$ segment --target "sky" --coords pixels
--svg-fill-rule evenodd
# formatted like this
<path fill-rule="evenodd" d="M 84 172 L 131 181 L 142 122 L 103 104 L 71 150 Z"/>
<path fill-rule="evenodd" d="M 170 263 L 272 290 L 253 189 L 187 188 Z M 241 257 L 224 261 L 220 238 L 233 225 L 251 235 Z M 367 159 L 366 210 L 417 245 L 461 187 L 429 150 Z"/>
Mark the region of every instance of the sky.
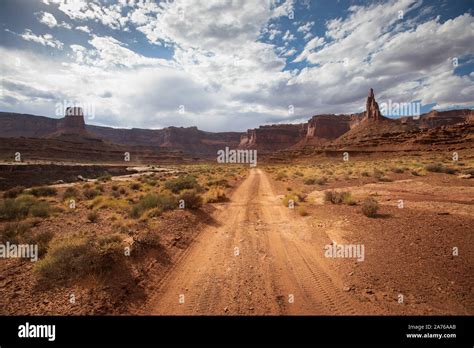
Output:
<path fill-rule="evenodd" d="M 474 0 L 339 1 L 335 0 L 126 0 L 119 1 L 92 0 L 0 0 L 0 64 L 1 80 L 0 111 L 26 113 L 56 118 L 63 117 L 65 106 L 83 106 L 88 124 L 125 128 L 161 128 L 169 126 L 195 126 L 206 131 L 240 131 L 266 124 L 305 122 L 315 114 L 357 113 L 363 111 L 369 88 L 373 88 L 378 103 L 419 103 L 422 113 L 433 109 L 474 108 Z"/>

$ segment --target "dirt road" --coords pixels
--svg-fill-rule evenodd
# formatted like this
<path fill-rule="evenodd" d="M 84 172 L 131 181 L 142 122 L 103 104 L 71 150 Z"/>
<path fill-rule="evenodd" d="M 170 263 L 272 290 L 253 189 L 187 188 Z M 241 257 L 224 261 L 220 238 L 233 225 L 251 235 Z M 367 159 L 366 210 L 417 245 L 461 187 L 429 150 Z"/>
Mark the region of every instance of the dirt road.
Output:
<path fill-rule="evenodd" d="M 312 314 L 328 315 L 368 313 L 368 309 L 362 309 L 360 304 L 345 292 L 337 274 L 324 258 L 323 245 L 331 242 L 326 234 L 317 235 L 294 210 L 284 207 L 276 196 L 264 171 L 254 168 L 232 196 L 230 202 L 222 205 L 216 217 L 217 224 L 203 231 L 181 260 L 158 285 L 147 314 L 183 315 L 209 314 L 249 315 Z"/>

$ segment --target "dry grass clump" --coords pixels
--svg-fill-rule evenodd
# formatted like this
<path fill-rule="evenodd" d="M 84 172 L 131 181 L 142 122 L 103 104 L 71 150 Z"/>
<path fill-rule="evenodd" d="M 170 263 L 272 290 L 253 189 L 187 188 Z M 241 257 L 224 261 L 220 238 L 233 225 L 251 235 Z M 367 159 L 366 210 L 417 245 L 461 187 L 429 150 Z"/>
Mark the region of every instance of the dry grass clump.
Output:
<path fill-rule="evenodd" d="M 123 237 L 117 234 L 97 237 L 87 236 L 70 236 L 66 238 L 55 239 L 50 244 L 49 249 L 45 257 L 36 263 L 35 267 L 35 271 L 41 280 L 54 282 L 64 280 L 70 280 L 76 278 L 82 278 L 88 275 L 98 276 L 105 275 L 116 265 L 124 250 L 122 243 Z"/>
<path fill-rule="evenodd" d="M 205 203 L 215 203 L 224 202 L 228 201 L 228 198 L 224 189 L 220 187 L 211 187 L 204 195 L 204 199 Z"/>

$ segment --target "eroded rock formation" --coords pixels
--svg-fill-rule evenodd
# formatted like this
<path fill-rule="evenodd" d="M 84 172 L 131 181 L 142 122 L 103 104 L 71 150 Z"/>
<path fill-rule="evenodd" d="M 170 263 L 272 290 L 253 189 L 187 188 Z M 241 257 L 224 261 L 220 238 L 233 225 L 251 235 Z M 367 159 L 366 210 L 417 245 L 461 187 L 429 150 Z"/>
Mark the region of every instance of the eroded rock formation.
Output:
<path fill-rule="evenodd" d="M 240 139 L 239 148 L 252 148 L 267 151 L 272 151 L 290 147 L 305 137 L 307 132 L 307 123 L 303 124 L 291 124 L 275 125 L 261 126 L 255 129 L 249 129 L 246 134 L 243 134 Z"/>
<path fill-rule="evenodd" d="M 382 119 L 378 104 L 375 99 L 374 92 L 372 88 L 370 88 L 368 98 L 367 96 L 366 107 L 365 116 L 368 120 L 373 121 L 378 121 Z"/>

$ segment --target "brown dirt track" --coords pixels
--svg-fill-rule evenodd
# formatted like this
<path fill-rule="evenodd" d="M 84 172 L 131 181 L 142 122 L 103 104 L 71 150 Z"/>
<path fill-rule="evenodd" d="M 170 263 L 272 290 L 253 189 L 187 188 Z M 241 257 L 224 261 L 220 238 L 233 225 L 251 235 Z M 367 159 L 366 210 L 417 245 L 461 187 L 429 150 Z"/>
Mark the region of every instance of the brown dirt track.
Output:
<path fill-rule="evenodd" d="M 356 300 L 344 290 L 343 284 L 325 258 L 322 246 L 331 242 L 325 232 L 315 236 L 303 219 L 284 206 L 274 192 L 266 173 L 260 169 L 253 169 L 245 181 L 236 189 L 229 204 L 222 206 L 216 218 L 217 224 L 205 229 L 175 268 L 161 281 L 151 299 L 147 314 L 198 315 L 220 314 L 241 315 L 318 314 L 325 315 L 373 313 L 375 308 Z M 180 295 L 184 295 L 184 303 L 179 303 Z M 238 247 L 239 255 L 234 255 Z M 294 300 L 291 304 L 290 295 Z"/>

